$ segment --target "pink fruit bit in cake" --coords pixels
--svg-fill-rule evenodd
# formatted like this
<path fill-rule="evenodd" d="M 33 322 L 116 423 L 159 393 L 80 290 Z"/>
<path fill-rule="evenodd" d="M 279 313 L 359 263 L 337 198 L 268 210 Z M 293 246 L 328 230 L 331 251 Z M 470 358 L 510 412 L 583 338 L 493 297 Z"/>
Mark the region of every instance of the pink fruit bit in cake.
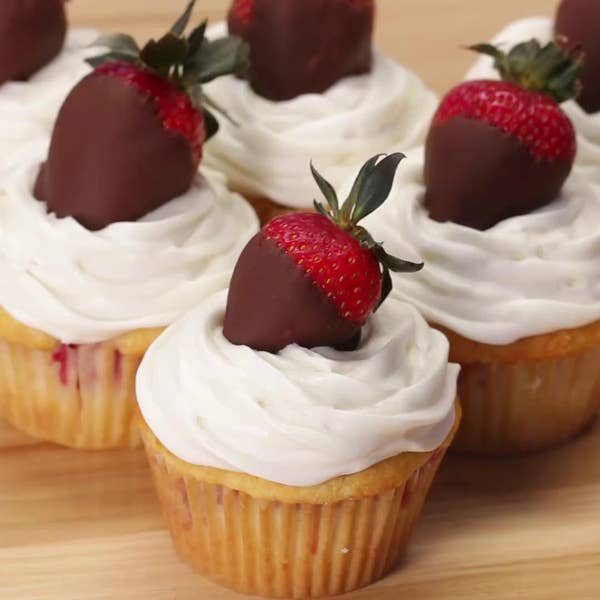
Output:
<path fill-rule="evenodd" d="M 52 361 L 59 365 L 59 374 L 60 380 L 63 385 L 68 385 L 69 379 L 69 369 L 70 363 L 76 356 L 78 345 L 74 344 L 62 344 L 52 353 Z"/>

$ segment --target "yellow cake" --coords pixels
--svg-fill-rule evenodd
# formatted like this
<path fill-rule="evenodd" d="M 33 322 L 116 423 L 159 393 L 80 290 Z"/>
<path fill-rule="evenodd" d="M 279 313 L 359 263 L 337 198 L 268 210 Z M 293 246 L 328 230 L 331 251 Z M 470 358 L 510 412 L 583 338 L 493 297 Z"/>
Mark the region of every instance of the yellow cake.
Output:
<path fill-rule="evenodd" d="M 139 438 L 134 421 L 135 405 L 135 374 L 145 352 L 162 329 L 138 330 L 97 344 L 65 345 L 43 332 L 24 326 L 0 308 L 0 415 L 16 428 L 34 437 L 76 448 L 97 449 L 138 446 Z"/>
<path fill-rule="evenodd" d="M 581 431 L 595 419 L 600 408 L 600 320 L 588 326 L 525 338 L 508 345 L 490 345 L 472 341 L 440 326 L 450 341 L 450 360 L 462 364 L 457 387 L 464 410 L 464 417 L 453 447 L 459 451 L 496 454 L 510 454 L 540 450 L 566 441 Z"/>
<path fill-rule="evenodd" d="M 437 470 L 454 436 L 460 420 L 460 408 L 457 402 L 455 426 L 441 446 L 433 452 L 400 454 L 356 474 L 340 477 L 312 487 L 289 487 L 245 474 L 192 465 L 176 457 L 164 447 L 140 416 L 140 429 L 165 520 L 178 555 L 205 576 L 225 586 L 244 593 L 276 598 L 316 598 L 341 594 L 366 586 L 383 577 L 398 566 L 403 556 Z"/>

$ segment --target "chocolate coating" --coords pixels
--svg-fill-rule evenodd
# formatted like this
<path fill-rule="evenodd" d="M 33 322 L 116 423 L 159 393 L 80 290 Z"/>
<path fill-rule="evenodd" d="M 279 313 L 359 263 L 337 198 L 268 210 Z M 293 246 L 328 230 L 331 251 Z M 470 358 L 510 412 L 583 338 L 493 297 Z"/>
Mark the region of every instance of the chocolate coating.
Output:
<path fill-rule="evenodd" d="M 528 213 L 552 202 L 558 195 L 572 168 L 567 161 L 548 163 L 536 160 L 522 143 L 499 129 L 482 122 L 462 117 L 458 117 L 432 126 L 427 139 L 425 162 L 426 205 L 432 219 L 443 222 L 450 221 L 476 229 L 484 230 L 509 217 Z"/>
<path fill-rule="evenodd" d="M 564 0 L 559 4 L 555 25 L 555 35 L 566 37 L 568 49 L 580 45 L 585 53 L 585 59 L 580 80 L 583 86 L 582 94 L 577 100 L 581 107 L 589 113 L 600 111 L 600 2 L 596 0 Z"/>
<path fill-rule="evenodd" d="M 174 198 L 188 191 L 193 181 L 196 171 L 190 145 L 181 134 L 164 129 L 151 100 L 141 95 L 135 88 L 108 76 L 92 74 L 84 78 L 72 91 L 61 108 L 54 129 L 47 161 L 40 171 L 35 188 L 35 197 L 46 202 L 49 210 L 59 217 L 73 217 L 89 230 L 97 230 L 115 222 L 136 220 Z"/>
<path fill-rule="evenodd" d="M 317 285 L 294 264 L 293 260 L 280 250 L 274 242 L 264 237 L 260 231 L 250 241 L 240 256 L 231 280 L 224 323 L 224 335 L 233 344 L 246 345 L 254 349 L 276 353 L 291 344 L 295 343 L 304 347 L 330 346 L 345 350 L 355 349 L 360 339 L 360 327 L 342 317 L 333 303 L 325 297 Z"/>
<path fill-rule="evenodd" d="M 370 3 L 357 4 L 346 0 L 254 0 L 254 19 L 249 23 L 241 23 L 230 10 L 228 21 L 230 34 L 242 37 L 250 46 L 251 65 L 248 76 L 251 86 L 256 93 L 266 98 L 277 101 L 287 100 L 306 93 L 322 93 L 343 77 L 369 72 L 372 64 L 372 38 L 374 22 L 374 5 Z"/>
<path fill-rule="evenodd" d="M 25 80 L 56 57 L 63 47 L 67 26 L 63 0 L 0 0 L 0 84 L 13 80 Z"/>

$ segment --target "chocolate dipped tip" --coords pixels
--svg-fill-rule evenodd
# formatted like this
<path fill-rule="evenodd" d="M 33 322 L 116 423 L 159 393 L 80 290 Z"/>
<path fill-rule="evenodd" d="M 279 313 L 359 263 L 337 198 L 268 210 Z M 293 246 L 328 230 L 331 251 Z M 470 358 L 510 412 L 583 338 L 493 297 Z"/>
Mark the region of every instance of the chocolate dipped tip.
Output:
<path fill-rule="evenodd" d="M 96 43 L 108 49 L 107 53 L 87 59 L 94 71 L 74 88 L 62 106 L 55 125 L 47 161 L 40 171 L 34 192 L 58 217 L 73 217 L 90 230 L 101 229 L 113 223 L 136 220 L 189 190 L 200 162 L 206 137 L 217 132 L 217 120 L 203 105 L 213 105 L 203 92 L 203 84 L 244 67 L 248 50 L 243 40 L 230 38 L 207 40 L 205 21 L 186 34 L 196 0 L 190 0 L 184 12 L 165 35 L 140 47 L 131 35 L 115 34 L 103 37 Z"/>
<path fill-rule="evenodd" d="M 581 48 L 584 55 L 583 66 L 580 78 L 582 89 L 577 101 L 586 112 L 593 113 L 600 111 L 600 2 L 596 0 L 562 0 L 557 11 L 555 23 L 555 34 L 558 42 L 564 47 L 569 50 Z"/>
<path fill-rule="evenodd" d="M 302 94 L 324 92 L 342 78 L 369 72 L 372 66 L 372 42 L 375 9 L 373 0 L 236 0 L 228 13 L 228 24 L 230 33 L 242 37 L 250 45 L 250 66 L 247 77 L 254 91 L 265 98 L 276 101 L 290 100 Z"/>
<path fill-rule="evenodd" d="M 276 244 L 259 232 L 251 240 L 242 253 L 233 274 L 229 291 L 223 331 L 226 338 L 235 345 L 246 345 L 256 350 L 276 353 L 293 343 L 309 348 L 317 346 L 329 346 L 343 350 L 354 350 L 359 344 L 361 327 L 341 317 L 337 308 L 315 284 L 313 280 L 299 269 L 291 258 L 278 248 Z"/>
<path fill-rule="evenodd" d="M 83 79 L 71 92 L 60 111 L 55 125 L 47 161 L 40 171 L 34 192 L 37 199 L 46 202 L 49 212 L 54 212 L 59 217 L 72 217 L 91 231 L 101 229 L 112 223 L 124 221 L 135 221 L 168 201 L 185 193 L 191 187 L 195 174 L 195 163 L 190 144 L 182 135 L 165 129 L 150 99 L 142 95 L 132 86 L 124 85 L 120 80 L 92 73 Z"/>
<path fill-rule="evenodd" d="M 346 200 L 340 204 L 335 188 L 311 165 L 312 174 L 324 197 L 325 203 L 314 202 L 316 211 L 284 215 L 271 220 L 249 243 L 240 256 L 231 281 L 224 325 L 224 335 L 232 343 L 270 352 L 276 352 L 293 343 L 307 348 L 328 346 L 343 350 L 354 350 L 359 343 L 361 328 L 387 297 L 392 287 L 390 272 L 417 272 L 423 265 L 402 260 L 387 253 L 358 222 L 380 207 L 389 196 L 397 169 L 404 154 L 375 155 L 362 166 Z"/>
<path fill-rule="evenodd" d="M 54 59 L 63 47 L 66 35 L 67 25 L 63 0 L 1 0 L 0 5 L 0 84 L 13 80 L 19 81 L 26 80 Z"/>
<path fill-rule="evenodd" d="M 486 230 L 505 219 L 530 212 L 548 204 L 556 199 L 572 168 L 570 161 L 543 162 L 534 158 L 525 145 L 512 136 L 489 124 L 464 117 L 457 117 L 433 125 L 426 141 L 425 167 L 424 174 L 426 189 L 425 204 L 431 218 L 441 222 L 449 221 L 480 230 Z"/>

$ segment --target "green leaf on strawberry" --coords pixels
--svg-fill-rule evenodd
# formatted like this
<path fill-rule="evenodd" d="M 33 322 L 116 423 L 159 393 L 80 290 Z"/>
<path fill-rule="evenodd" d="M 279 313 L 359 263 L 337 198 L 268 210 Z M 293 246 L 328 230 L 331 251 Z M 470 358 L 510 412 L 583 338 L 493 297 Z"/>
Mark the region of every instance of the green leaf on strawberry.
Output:
<path fill-rule="evenodd" d="M 182 16 L 177 20 L 169 32 L 157 40 L 151 39 L 141 50 L 132 37 L 126 34 L 115 34 L 99 38 L 94 44 L 108 49 L 108 53 L 88 59 L 88 63 L 95 68 L 107 63 L 119 61 L 131 63 L 167 79 L 179 89 L 188 93 L 197 109 L 206 113 L 204 105 L 208 103 L 211 107 L 229 118 L 226 113 L 208 99 L 201 89 L 202 84 L 209 82 L 218 77 L 229 74 L 240 74 L 247 70 L 249 62 L 249 48 L 241 38 L 229 37 L 209 41 L 206 37 L 207 21 L 202 22 L 187 38 L 184 34 L 189 23 L 196 0 L 191 0 Z M 210 114 L 207 124 L 207 133 L 212 136 L 218 129 L 218 121 Z"/>
<path fill-rule="evenodd" d="M 379 305 L 386 299 L 391 290 L 391 279 L 390 272 L 417 272 L 423 268 L 423 263 L 415 263 L 397 258 L 387 253 L 381 243 L 376 242 L 366 229 L 358 224 L 361 220 L 375 211 L 385 202 L 391 191 L 398 166 L 405 157 L 401 152 L 388 155 L 380 154 L 368 160 L 361 169 L 348 197 L 340 208 L 338 198 L 334 188 L 311 164 L 311 170 L 316 181 L 325 198 L 326 206 L 314 200 L 315 210 L 328 218 L 339 227 L 357 239 L 362 247 L 372 252 L 380 265 L 383 284 Z"/>
<path fill-rule="evenodd" d="M 581 91 L 580 79 L 583 62 L 583 54 L 579 49 L 571 50 L 562 49 L 556 42 L 550 42 L 542 46 L 538 40 L 533 39 L 514 46 L 508 53 L 491 44 L 478 44 L 468 47 L 473 51 L 490 56 L 494 59 L 494 65 L 504 81 L 515 84 L 529 91 L 547 94 L 559 104 L 573 98 L 577 97 Z"/>

